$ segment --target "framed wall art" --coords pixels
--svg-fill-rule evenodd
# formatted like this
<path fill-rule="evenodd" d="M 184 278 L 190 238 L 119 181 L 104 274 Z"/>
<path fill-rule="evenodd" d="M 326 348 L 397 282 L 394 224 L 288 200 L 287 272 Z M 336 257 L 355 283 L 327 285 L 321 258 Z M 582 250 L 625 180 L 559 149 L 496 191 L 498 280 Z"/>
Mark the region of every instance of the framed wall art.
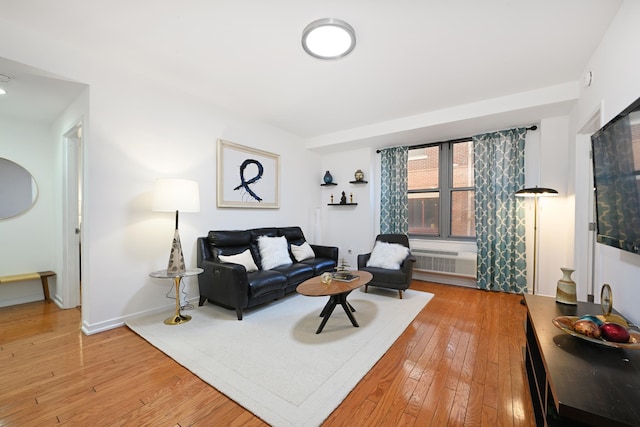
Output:
<path fill-rule="evenodd" d="M 218 139 L 217 144 L 217 206 L 235 208 L 279 208 L 279 171 L 280 167 L 279 160 L 279 155 Z"/>

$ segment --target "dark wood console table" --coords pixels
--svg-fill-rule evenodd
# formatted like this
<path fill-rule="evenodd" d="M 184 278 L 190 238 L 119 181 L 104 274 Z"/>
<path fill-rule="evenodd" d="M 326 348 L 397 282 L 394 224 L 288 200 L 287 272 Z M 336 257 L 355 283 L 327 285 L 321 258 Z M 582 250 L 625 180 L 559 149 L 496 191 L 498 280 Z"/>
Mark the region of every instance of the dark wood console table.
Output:
<path fill-rule="evenodd" d="M 559 316 L 577 316 L 602 313 L 600 306 L 592 303 L 579 302 L 577 307 L 556 303 L 554 298 L 532 295 L 524 295 L 527 306 L 525 364 L 537 426 L 640 426 L 640 350 L 619 349 L 597 345 L 566 334 L 552 324 L 552 318 Z"/>

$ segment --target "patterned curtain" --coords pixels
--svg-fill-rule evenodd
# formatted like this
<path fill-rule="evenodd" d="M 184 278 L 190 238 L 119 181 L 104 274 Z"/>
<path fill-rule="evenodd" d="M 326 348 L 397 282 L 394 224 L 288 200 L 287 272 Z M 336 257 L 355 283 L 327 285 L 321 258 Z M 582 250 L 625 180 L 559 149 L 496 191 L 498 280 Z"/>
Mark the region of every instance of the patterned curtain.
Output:
<path fill-rule="evenodd" d="M 380 233 L 383 234 L 389 233 L 394 234 L 408 234 L 408 151 L 408 147 L 394 147 L 381 150 L 381 194 Z"/>
<path fill-rule="evenodd" d="M 524 201 L 513 194 L 524 187 L 524 151 L 526 128 L 518 128 L 474 136 L 475 210 L 475 225 L 478 250 L 477 257 L 478 271 L 477 285 L 479 289 L 496 290 L 514 293 L 527 293 Z"/>

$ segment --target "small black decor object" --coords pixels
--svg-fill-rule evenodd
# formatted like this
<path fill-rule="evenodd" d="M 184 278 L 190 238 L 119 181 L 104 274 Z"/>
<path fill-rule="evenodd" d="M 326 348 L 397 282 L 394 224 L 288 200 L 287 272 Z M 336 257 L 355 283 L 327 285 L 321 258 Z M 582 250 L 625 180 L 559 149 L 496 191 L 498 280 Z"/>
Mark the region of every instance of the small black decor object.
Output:
<path fill-rule="evenodd" d="M 347 202 L 346 195 L 344 191 L 343 190 L 342 195 L 340 200 L 340 204 L 346 204 Z"/>
<path fill-rule="evenodd" d="M 324 183 L 326 184 L 330 184 L 333 182 L 333 178 L 329 171 L 327 170 L 323 178 Z"/>

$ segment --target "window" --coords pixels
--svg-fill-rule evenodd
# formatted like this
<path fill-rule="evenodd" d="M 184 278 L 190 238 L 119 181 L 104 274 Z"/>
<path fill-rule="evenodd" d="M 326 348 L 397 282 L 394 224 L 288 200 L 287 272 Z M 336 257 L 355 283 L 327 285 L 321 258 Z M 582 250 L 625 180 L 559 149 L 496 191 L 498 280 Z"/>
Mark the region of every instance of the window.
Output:
<path fill-rule="evenodd" d="M 413 237 L 467 239 L 475 239 L 474 200 L 473 144 L 470 138 L 409 149 L 408 170 L 409 226 L 409 234 Z"/>

